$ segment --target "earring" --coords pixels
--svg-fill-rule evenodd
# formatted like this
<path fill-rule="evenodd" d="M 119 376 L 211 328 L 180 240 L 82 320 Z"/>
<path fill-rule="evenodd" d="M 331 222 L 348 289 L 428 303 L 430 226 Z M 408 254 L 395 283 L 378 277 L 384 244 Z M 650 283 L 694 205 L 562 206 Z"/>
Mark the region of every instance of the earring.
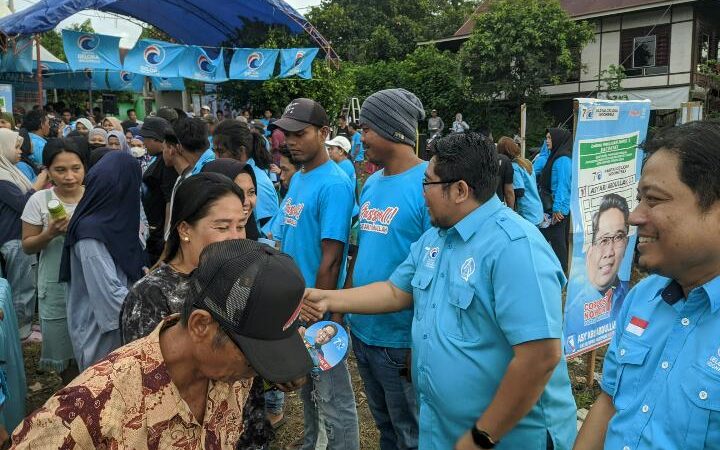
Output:
<path fill-rule="evenodd" d="M 190 241 L 189 237 L 186 236 L 182 238 L 184 240 L 182 241 L 188 242 Z"/>

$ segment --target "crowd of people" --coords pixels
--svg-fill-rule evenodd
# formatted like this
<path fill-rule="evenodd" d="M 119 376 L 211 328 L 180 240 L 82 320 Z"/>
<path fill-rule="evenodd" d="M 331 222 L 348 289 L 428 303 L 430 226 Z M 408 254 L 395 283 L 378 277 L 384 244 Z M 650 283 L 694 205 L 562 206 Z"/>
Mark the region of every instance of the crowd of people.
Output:
<path fill-rule="evenodd" d="M 504 136 L 495 141 L 489 129 L 471 130 L 458 113 L 448 136 L 440 137 L 445 125 L 434 109 L 428 117 L 432 158 L 426 162 L 417 156 L 418 126 L 426 117 L 421 99 L 402 88 L 376 92 L 363 102 L 357 123 L 342 115 L 333 129 L 324 107 L 310 98 L 293 99 L 277 120 L 268 109 L 260 120 L 204 107 L 199 118 L 165 107 L 141 122 L 132 110 L 125 121 L 62 109 L 58 118 L 39 107 L 21 117 L 0 116 L 0 329 L 2 437 L 14 448 L 152 448 L 267 449 L 284 420 L 284 392 L 299 390 L 305 431 L 293 448 L 360 449 L 358 411 L 347 360 L 320 368 L 309 355 L 301 333 L 316 321 L 331 320 L 317 346 L 332 345 L 339 326 L 346 326 L 369 407 L 378 430 L 380 449 L 487 449 L 716 448 L 720 439 L 719 287 L 720 224 L 720 124 L 699 121 L 659 132 L 644 145 L 647 156 L 638 192 L 639 206 L 623 219 L 638 230 L 639 264 L 653 274 L 629 292 L 617 318 L 617 331 L 605 359 L 600 396 L 578 435 L 575 403 L 562 347 L 562 294 L 567 275 L 573 138 L 569 131 L 551 127 L 535 161 L 523 159 L 517 140 Z M 58 373 L 64 385 L 38 411 L 24 411 L 23 342 L 41 341 L 40 369 Z"/>

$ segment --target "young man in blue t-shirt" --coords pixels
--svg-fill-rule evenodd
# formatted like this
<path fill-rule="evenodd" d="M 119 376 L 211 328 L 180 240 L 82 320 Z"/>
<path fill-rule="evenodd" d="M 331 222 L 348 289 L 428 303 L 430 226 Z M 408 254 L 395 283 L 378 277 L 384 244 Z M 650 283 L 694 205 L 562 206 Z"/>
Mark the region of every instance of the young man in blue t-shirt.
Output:
<path fill-rule="evenodd" d="M 273 237 L 281 241 L 283 251 L 293 257 L 301 270 L 308 287 L 321 287 L 325 289 L 336 289 L 343 286 L 352 213 L 354 202 L 354 188 L 346 175 L 328 156 L 324 144 L 330 132 L 327 115 L 322 106 L 313 100 L 301 98 L 292 101 L 286 108 L 283 117 L 269 126 L 282 129 L 286 136 L 286 143 L 294 160 L 303 164 L 303 169 L 293 176 L 288 192 L 278 213 L 282 218 L 281 236 Z M 301 392 L 304 409 L 304 437 L 302 449 L 314 449 L 318 440 L 320 423 L 325 427 L 329 450 L 348 450 L 359 449 L 359 433 L 356 406 L 347 364 L 345 360 L 328 371 L 314 370 Z M 342 324 L 342 315 L 333 315 L 332 320 Z"/>
<path fill-rule="evenodd" d="M 414 151 L 418 121 L 424 118 L 423 105 L 415 95 L 403 89 L 392 89 L 377 92 L 366 99 L 361 108 L 360 123 L 367 160 L 385 167 L 369 177 L 361 191 L 358 239 L 358 252 L 353 269 L 346 282 L 346 287 L 357 287 L 388 279 L 393 272 L 407 257 L 411 244 L 418 240 L 431 226 L 423 195 L 422 182 L 428 164 L 417 157 Z M 351 314 L 348 320 L 351 327 L 353 345 L 360 374 L 364 384 L 369 406 L 380 432 L 380 449 L 410 449 L 418 447 L 418 421 L 415 391 L 407 376 L 399 372 L 407 369 L 411 343 L 412 308 L 399 312 L 374 315 Z"/>

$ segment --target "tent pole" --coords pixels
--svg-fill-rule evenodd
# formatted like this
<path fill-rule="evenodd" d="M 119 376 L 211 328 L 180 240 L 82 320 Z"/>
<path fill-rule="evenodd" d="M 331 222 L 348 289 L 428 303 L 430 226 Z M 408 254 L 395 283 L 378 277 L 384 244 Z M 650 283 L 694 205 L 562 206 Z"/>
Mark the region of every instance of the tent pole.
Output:
<path fill-rule="evenodd" d="M 36 74 L 37 72 L 38 93 L 38 98 L 37 102 L 40 107 L 43 107 L 43 80 L 41 68 L 40 42 L 39 35 L 35 34 L 36 48 L 37 67 Z"/>

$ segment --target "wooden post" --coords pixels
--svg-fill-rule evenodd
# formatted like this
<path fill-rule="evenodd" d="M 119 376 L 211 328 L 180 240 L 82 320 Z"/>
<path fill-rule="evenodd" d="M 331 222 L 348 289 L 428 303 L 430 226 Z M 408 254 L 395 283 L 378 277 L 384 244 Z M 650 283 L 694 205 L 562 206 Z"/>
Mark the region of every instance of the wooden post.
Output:
<path fill-rule="evenodd" d="M 521 157 L 524 158 L 526 157 L 526 138 L 527 116 L 527 104 L 523 103 L 521 106 L 520 129 L 521 149 Z"/>
<path fill-rule="evenodd" d="M 592 350 L 592 351 L 588 353 L 587 374 L 587 387 L 592 388 L 593 386 L 596 361 L 596 350 Z"/>
<path fill-rule="evenodd" d="M 38 93 L 38 97 L 37 104 L 41 107 L 43 107 L 43 77 L 41 69 L 41 63 L 40 40 L 39 35 L 35 35 L 36 49 L 36 54 L 37 62 L 36 60 L 37 67 L 36 74 L 37 72 Z"/>

